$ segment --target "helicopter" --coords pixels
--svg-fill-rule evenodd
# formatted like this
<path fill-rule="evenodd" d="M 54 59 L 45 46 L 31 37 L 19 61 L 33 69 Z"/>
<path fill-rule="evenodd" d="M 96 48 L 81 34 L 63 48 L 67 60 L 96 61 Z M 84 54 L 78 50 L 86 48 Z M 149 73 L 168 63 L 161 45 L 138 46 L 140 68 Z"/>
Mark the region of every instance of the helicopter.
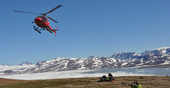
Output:
<path fill-rule="evenodd" d="M 14 12 L 28 13 L 31 14 L 36 14 L 40 15 L 36 17 L 32 23 L 34 23 L 39 27 L 33 26 L 35 31 L 36 31 L 41 34 L 41 30 L 45 30 L 45 29 L 51 33 L 53 33 L 54 31 L 56 37 L 56 31 L 59 31 L 59 29 L 57 29 L 57 25 L 55 29 L 53 29 L 50 25 L 49 20 L 48 22 L 48 18 L 55 22 L 55 23 L 59 23 L 50 17 L 48 16 L 47 15 L 47 14 L 52 12 L 62 6 L 62 4 L 61 4 L 59 5 L 53 9 L 46 13 L 40 14 L 42 13 L 36 13 L 30 12 L 20 11 L 14 10 Z"/>

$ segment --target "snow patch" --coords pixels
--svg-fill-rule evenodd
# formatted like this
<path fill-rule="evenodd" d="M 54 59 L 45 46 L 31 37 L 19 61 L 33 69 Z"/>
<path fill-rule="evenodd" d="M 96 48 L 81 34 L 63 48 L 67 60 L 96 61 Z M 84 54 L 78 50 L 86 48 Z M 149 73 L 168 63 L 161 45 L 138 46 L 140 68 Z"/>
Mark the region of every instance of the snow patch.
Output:
<path fill-rule="evenodd" d="M 29 80 L 33 80 L 48 79 L 52 79 L 67 78 L 73 78 L 88 77 L 100 77 L 104 75 L 108 75 L 107 74 L 106 72 L 100 73 L 91 74 L 90 72 L 95 71 L 97 70 L 74 70 L 72 71 L 68 71 L 52 72 L 39 73 L 29 74 L 24 74 L 10 75 L 6 75 L 0 76 L 2 78 L 14 79 Z M 112 73 L 113 76 L 150 76 L 154 74 L 140 74 L 128 73 L 121 71 L 116 72 Z"/>

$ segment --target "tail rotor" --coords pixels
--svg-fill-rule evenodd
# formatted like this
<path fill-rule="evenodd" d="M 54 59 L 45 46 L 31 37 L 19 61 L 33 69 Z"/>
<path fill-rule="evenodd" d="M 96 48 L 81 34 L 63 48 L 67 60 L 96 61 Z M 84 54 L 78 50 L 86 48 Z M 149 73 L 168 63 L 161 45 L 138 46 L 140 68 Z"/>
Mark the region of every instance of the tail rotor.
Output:
<path fill-rule="evenodd" d="M 59 29 L 57 29 L 57 25 L 54 31 L 56 37 L 56 31 L 59 31 Z"/>

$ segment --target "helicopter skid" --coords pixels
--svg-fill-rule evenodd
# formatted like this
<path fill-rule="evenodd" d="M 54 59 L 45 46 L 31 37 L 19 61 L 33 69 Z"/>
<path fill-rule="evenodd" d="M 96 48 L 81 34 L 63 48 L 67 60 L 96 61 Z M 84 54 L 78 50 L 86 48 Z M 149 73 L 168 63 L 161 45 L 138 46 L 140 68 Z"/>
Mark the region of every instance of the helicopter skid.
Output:
<path fill-rule="evenodd" d="M 38 29 L 38 27 L 33 26 L 35 31 L 36 31 L 41 34 L 41 33 Z"/>
<path fill-rule="evenodd" d="M 34 30 L 35 30 L 39 33 L 41 34 L 41 32 L 34 28 Z"/>

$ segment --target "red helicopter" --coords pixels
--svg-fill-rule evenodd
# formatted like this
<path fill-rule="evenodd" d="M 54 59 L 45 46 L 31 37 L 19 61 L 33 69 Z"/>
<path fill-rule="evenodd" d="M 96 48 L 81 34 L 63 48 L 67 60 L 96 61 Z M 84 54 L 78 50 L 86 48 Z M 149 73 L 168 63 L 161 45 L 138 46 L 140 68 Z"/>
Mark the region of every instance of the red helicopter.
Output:
<path fill-rule="evenodd" d="M 34 22 L 32 22 L 32 23 L 36 22 L 34 23 L 39 27 L 32 26 L 34 27 L 34 31 L 35 30 L 41 34 L 40 30 L 41 32 L 41 30 L 45 30 L 45 29 L 51 33 L 53 33 L 54 31 L 56 37 L 56 31 L 59 31 L 59 28 L 58 30 L 56 25 L 56 29 L 54 29 L 51 27 L 49 22 L 47 18 L 45 17 L 47 17 L 53 21 L 57 23 L 59 23 L 50 17 L 48 16 L 47 15 L 47 14 L 52 12 L 63 5 L 59 4 L 61 5 L 59 5 L 53 9 L 46 13 L 41 14 L 39 13 L 34 13 L 30 12 L 20 11 L 14 10 L 14 12 L 28 13 L 33 14 L 37 14 L 41 16 L 37 16 L 34 20 Z"/>

